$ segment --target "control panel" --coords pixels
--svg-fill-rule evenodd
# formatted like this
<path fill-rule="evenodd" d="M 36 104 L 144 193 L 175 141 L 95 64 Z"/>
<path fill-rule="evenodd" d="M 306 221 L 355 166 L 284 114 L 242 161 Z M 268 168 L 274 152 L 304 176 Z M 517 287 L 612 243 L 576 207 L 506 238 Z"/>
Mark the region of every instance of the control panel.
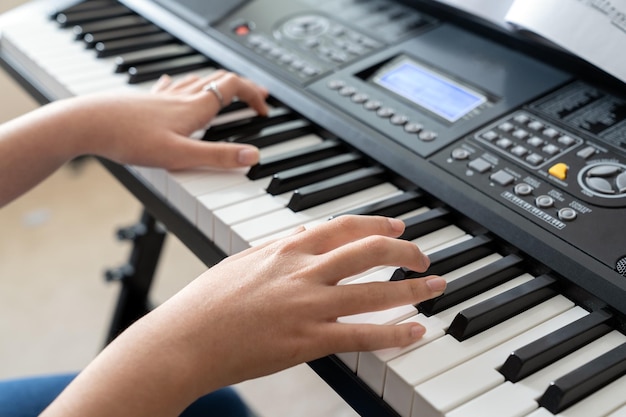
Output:
<path fill-rule="evenodd" d="M 624 227 L 626 203 L 626 101 L 579 81 L 573 81 L 570 74 L 492 40 L 437 20 L 392 0 L 273 0 L 269 11 L 266 1 L 242 1 L 212 27 L 237 45 L 251 60 L 292 84 L 357 128 L 366 127 L 373 140 L 392 141 L 406 149 L 408 157 L 424 160 L 468 184 L 469 188 L 488 196 L 494 204 L 501 204 L 626 276 L 626 235 Z"/>
<path fill-rule="evenodd" d="M 409 36 L 414 35 L 434 25 L 434 19 L 411 8 L 389 0 L 274 0 L 269 11 L 265 2 L 251 2 L 242 7 L 215 26 L 221 32 L 244 47 L 253 56 L 276 71 L 280 71 L 294 82 L 305 83 L 317 77 L 322 76 Z"/>
<path fill-rule="evenodd" d="M 400 144 L 421 157 L 427 157 L 483 125 L 556 88 L 569 80 L 569 75 L 510 49 L 447 24 L 440 25 L 411 38 L 366 57 L 310 84 L 307 89 L 321 97 L 330 105 Z"/>
<path fill-rule="evenodd" d="M 622 114 L 622 100 L 583 83 L 574 82 L 543 98 L 486 125 L 434 156 L 431 161 L 470 185 L 570 243 L 578 247 L 619 272 L 626 260 L 626 141 L 626 120 L 626 113 Z M 603 100 L 602 113 L 593 111 Z M 607 103 L 611 103 L 612 111 L 607 111 Z"/>

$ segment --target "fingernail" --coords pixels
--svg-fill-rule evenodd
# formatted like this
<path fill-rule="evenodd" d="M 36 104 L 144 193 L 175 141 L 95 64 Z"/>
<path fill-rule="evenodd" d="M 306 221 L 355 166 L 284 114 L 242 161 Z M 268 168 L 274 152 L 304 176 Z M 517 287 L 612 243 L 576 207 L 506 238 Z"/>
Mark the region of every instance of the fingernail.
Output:
<path fill-rule="evenodd" d="M 393 230 L 398 233 L 402 233 L 404 231 L 405 225 L 403 221 L 398 219 L 392 218 L 388 218 L 388 220 Z"/>
<path fill-rule="evenodd" d="M 411 327 L 410 332 L 410 336 L 412 339 L 416 339 L 420 338 L 424 335 L 426 330 L 423 326 L 419 325 L 415 325 Z"/>
<path fill-rule="evenodd" d="M 237 159 L 239 164 L 244 165 L 252 165 L 258 162 L 258 149 L 248 148 L 249 147 L 239 150 Z"/>
<path fill-rule="evenodd" d="M 430 290 L 434 292 L 443 292 L 445 289 L 447 285 L 446 281 L 442 278 L 437 276 L 437 277 L 428 278 L 426 282 L 426 283 Z"/>

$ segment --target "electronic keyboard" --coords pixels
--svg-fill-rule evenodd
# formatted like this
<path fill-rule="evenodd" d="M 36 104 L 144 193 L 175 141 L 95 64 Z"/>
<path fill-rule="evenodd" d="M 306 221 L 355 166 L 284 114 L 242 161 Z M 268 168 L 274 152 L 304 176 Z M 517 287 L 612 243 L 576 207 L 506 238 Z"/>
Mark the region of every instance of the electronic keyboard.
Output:
<path fill-rule="evenodd" d="M 207 263 L 284 235 L 300 225 L 312 226 L 344 214 L 381 215 L 403 219 L 407 226 L 402 238 L 413 242 L 431 257 L 430 274 L 440 274 L 449 282 L 446 292 L 436 299 L 384 311 L 339 318 L 343 322 L 386 324 L 418 321 L 428 329 L 424 338 L 410 347 L 368 352 L 342 353 L 309 364 L 362 415 L 415 417 L 508 416 L 626 416 L 626 337 L 624 333 L 626 306 L 626 102 L 621 98 L 624 88 L 611 91 L 591 80 L 479 30 L 473 30 L 417 1 L 365 0 L 241 0 L 228 2 L 181 0 L 103 0 L 63 1 L 35 0 L 0 16 L 0 55 L 3 65 L 42 102 L 110 90 L 148 91 L 160 75 L 208 74 L 218 69 L 234 70 L 270 88 L 270 114 L 262 118 L 238 101 L 227 107 L 194 139 L 248 143 L 260 148 L 260 163 L 250 169 L 224 170 L 201 168 L 176 172 L 103 162 L 166 226 Z M 340 284 L 420 278 L 423 274 L 402 268 L 380 267 L 343 280 Z"/>

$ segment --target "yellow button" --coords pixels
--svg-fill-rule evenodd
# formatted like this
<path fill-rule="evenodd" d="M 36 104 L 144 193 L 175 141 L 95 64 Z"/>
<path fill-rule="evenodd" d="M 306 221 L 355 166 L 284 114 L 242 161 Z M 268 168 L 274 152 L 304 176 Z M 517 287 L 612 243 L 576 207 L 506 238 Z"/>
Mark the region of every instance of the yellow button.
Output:
<path fill-rule="evenodd" d="M 565 180 L 567 177 L 567 175 L 569 168 L 565 163 L 558 163 L 549 168 L 549 174 L 561 180 Z"/>

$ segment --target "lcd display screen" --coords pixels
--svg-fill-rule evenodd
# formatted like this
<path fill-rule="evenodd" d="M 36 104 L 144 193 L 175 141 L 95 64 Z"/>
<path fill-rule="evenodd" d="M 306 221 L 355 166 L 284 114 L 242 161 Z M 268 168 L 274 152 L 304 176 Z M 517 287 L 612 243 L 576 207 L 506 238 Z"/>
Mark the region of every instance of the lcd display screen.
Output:
<path fill-rule="evenodd" d="M 387 67 L 373 78 L 373 82 L 401 96 L 443 118 L 450 122 L 455 122 L 474 109 L 487 101 L 486 97 L 454 81 L 424 67 L 409 59 L 403 59 L 391 67 Z"/>

